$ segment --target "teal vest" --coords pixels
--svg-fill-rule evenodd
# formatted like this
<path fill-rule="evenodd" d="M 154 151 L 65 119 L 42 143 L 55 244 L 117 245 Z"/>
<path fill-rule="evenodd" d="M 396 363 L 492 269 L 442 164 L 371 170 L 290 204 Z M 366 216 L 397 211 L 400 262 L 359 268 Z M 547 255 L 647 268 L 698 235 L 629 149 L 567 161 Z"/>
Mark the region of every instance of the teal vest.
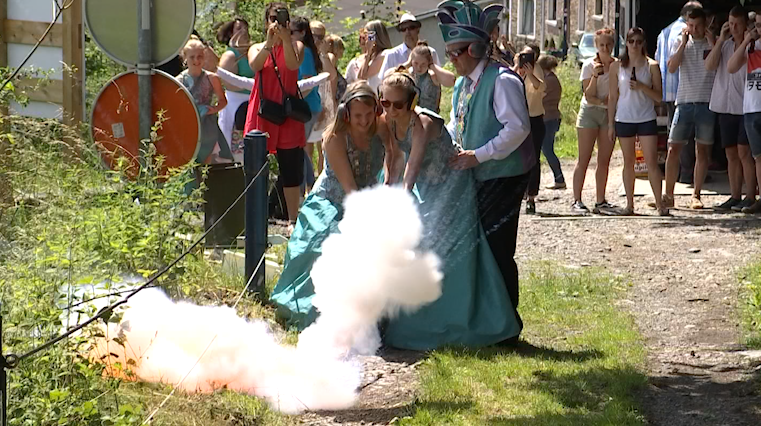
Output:
<path fill-rule="evenodd" d="M 484 145 L 490 140 L 497 136 L 504 126 L 496 118 L 493 106 L 495 82 L 498 74 L 512 72 L 491 62 L 485 69 L 470 100 L 468 112 L 464 118 L 464 131 L 462 136 L 463 148 L 467 150 L 474 150 Z M 475 177 L 478 181 L 484 181 L 499 178 L 518 176 L 522 175 L 530 171 L 537 161 L 530 133 L 529 135 L 517 149 L 506 158 L 499 160 L 490 160 L 480 164 L 474 169 Z M 457 108 L 457 103 L 460 91 L 464 83 L 464 78 L 460 77 L 455 86 L 453 94 L 453 108 Z M 508 100 L 512 102 L 526 102 L 525 96 L 522 100 Z"/>

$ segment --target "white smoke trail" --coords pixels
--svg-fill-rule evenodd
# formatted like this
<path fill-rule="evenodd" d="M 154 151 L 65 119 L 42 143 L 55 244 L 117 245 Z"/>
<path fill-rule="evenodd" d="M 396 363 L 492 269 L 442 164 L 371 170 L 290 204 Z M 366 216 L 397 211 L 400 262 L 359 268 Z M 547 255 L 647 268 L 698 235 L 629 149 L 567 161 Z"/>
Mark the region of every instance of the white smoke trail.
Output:
<path fill-rule="evenodd" d="M 108 339 L 100 341 L 94 353 L 112 366 L 117 362 L 143 381 L 176 384 L 191 371 L 180 387 L 187 392 L 210 392 L 221 387 L 246 392 L 266 399 L 273 408 L 289 413 L 321 409 L 346 409 L 355 404 L 360 383 L 361 367 L 352 355 L 374 353 L 381 343 L 376 326 L 381 318 L 395 316 L 400 310 L 412 311 L 437 299 L 441 293 L 441 273 L 436 255 L 416 252 L 422 229 L 415 202 L 409 194 L 399 188 L 379 187 L 358 192 L 347 197 L 344 217 L 339 225 L 340 233 L 332 235 L 324 242 L 321 256 L 314 265 L 312 275 L 316 293 L 312 303 L 321 311 L 318 320 L 301 334 L 297 348 L 279 345 L 263 321 L 248 321 L 237 316 L 233 308 L 200 306 L 184 302 L 175 303 L 159 290 L 149 289 L 131 299 L 119 325 L 110 328 Z M 214 341 L 199 362 L 199 358 L 212 340 Z M 111 368 L 111 374 L 121 374 Z"/>

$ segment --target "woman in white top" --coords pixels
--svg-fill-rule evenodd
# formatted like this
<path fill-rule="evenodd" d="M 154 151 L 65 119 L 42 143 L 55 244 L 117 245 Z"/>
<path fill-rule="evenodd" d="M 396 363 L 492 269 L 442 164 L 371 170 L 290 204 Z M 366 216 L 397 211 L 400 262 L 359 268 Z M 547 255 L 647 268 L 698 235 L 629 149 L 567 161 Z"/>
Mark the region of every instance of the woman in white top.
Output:
<path fill-rule="evenodd" d="M 574 203 L 571 208 L 573 212 L 579 214 L 585 214 L 589 212 L 582 200 L 582 195 L 586 174 L 596 142 L 598 147 L 595 179 L 596 183 L 596 200 L 594 214 L 614 207 L 606 201 L 606 190 L 610 161 L 615 143 L 608 135 L 608 123 L 607 108 L 609 89 L 609 79 L 611 67 L 616 60 L 611 54 L 613 50 L 615 41 L 615 32 L 607 27 L 596 31 L 594 38 L 597 55 L 584 62 L 580 77 L 584 94 L 577 117 L 578 149 L 579 157 L 573 174 L 573 185 Z"/>
<path fill-rule="evenodd" d="M 379 20 L 375 20 L 367 23 L 360 33 L 360 47 L 364 41 L 365 46 L 363 50 L 364 54 L 351 61 L 347 67 L 345 77 L 348 84 L 358 80 L 365 80 L 376 93 L 378 88 L 382 82 L 384 74 L 386 70 L 386 50 L 391 48 L 391 44 L 389 36 L 384 24 Z"/>
<path fill-rule="evenodd" d="M 608 127 L 609 137 L 613 142 L 618 135 L 624 159 L 623 181 L 627 199 L 627 206 L 622 214 L 629 215 L 634 214 L 634 202 L 633 197 L 635 177 L 634 167 L 635 163 L 635 142 L 638 138 L 648 167 L 648 176 L 655 199 L 656 208 L 659 215 L 669 215 L 668 209 L 662 205 L 662 178 L 657 156 L 657 132 L 655 102 L 662 99 L 661 75 L 658 63 L 647 56 L 645 35 L 643 30 L 639 27 L 628 30 L 626 48 L 620 60 L 611 65 L 610 74 L 616 77 L 609 80 Z"/>

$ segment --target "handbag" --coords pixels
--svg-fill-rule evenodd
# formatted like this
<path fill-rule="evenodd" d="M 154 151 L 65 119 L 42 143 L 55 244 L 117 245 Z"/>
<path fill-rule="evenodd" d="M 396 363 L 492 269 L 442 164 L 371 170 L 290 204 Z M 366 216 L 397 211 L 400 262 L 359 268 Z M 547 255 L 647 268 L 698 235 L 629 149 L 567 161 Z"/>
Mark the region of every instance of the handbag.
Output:
<path fill-rule="evenodd" d="M 263 82 L 263 71 L 260 71 L 259 78 L 260 105 L 259 106 L 258 115 L 262 118 L 278 126 L 284 124 L 288 116 L 284 103 L 279 103 L 273 100 L 264 99 Z M 283 95 L 283 101 L 285 101 L 285 90 L 281 81 L 277 69 L 277 65 L 273 54 L 271 53 L 272 60 L 275 65 L 275 69 L 278 80 L 280 83 Z"/>
<path fill-rule="evenodd" d="M 297 85 L 297 95 L 288 95 L 285 90 L 279 74 L 279 70 L 276 63 L 274 69 L 282 90 L 283 96 L 283 103 L 285 110 L 286 116 L 302 123 L 306 123 L 310 121 L 312 117 L 311 109 L 306 101 L 304 100 L 300 90 Z M 274 63 L 274 54 L 270 53 Z"/>

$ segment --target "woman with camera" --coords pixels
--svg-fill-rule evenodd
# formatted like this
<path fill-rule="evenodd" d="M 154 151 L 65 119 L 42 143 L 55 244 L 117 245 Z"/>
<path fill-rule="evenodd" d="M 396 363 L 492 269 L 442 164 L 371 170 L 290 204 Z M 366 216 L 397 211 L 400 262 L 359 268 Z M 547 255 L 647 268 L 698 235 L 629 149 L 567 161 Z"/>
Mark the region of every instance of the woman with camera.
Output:
<path fill-rule="evenodd" d="M 531 172 L 528 187 L 526 210 L 527 214 L 536 214 L 535 198 L 538 194 L 541 179 L 539 158 L 545 134 L 544 113 L 543 99 L 546 93 L 546 85 L 543 80 L 544 72 L 535 65 L 540 51 L 537 45 L 529 44 L 514 58 L 514 71 L 524 79 L 530 119 L 531 130 L 537 162 Z"/>
<path fill-rule="evenodd" d="M 360 46 L 364 40 L 365 48 L 365 53 L 347 66 L 346 75 L 346 79 L 348 83 L 358 80 L 366 80 L 372 89 L 376 91 L 382 82 L 386 70 L 385 65 L 386 61 L 385 50 L 392 48 L 389 36 L 384 24 L 379 20 L 369 21 L 365 26 L 363 31 L 360 32 Z"/>
<path fill-rule="evenodd" d="M 298 216 L 300 197 L 300 187 L 304 179 L 304 149 L 306 141 L 304 122 L 286 115 L 284 105 L 288 98 L 298 99 L 298 72 L 304 57 L 304 43 L 291 39 L 290 17 L 284 3 L 275 2 L 267 5 L 265 12 L 267 33 L 265 42 L 254 45 L 249 51 L 248 56 L 251 69 L 257 74 L 258 84 L 255 85 L 251 94 L 245 129 L 246 133 L 255 129 L 269 134 L 268 151 L 277 155 L 289 219 L 293 227 Z"/>

